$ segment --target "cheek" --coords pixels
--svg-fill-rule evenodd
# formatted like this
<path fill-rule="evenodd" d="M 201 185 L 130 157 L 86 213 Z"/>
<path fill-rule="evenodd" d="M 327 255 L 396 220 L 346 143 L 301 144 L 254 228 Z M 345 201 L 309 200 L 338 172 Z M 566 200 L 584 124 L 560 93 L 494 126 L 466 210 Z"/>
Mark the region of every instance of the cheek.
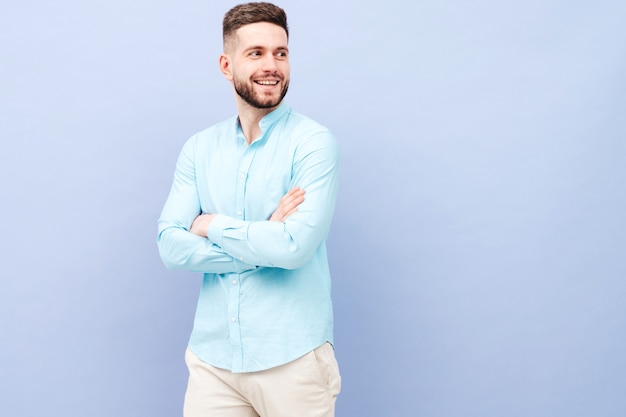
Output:
<path fill-rule="evenodd" d="M 239 79 L 246 79 L 246 80 L 252 77 L 255 73 L 257 69 L 249 66 L 239 66 L 237 69 L 236 74 Z"/>

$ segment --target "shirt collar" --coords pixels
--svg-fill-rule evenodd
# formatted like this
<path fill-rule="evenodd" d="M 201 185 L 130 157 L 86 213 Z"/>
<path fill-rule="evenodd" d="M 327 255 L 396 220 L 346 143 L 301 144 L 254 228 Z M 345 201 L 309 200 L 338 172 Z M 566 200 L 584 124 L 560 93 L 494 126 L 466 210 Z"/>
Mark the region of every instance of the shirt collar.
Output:
<path fill-rule="evenodd" d="M 288 105 L 283 102 L 274 110 L 262 118 L 259 124 L 260 129 L 265 133 L 266 128 L 273 125 L 277 121 L 290 111 L 292 109 Z"/>
<path fill-rule="evenodd" d="M 258 142 L 264 140 L 268 131 L 270 131 L 274 124 L 279 121 L 282 117 L 291 112 L 291 107 L 286 104 L 283 101 L 277 108 L 263 117 L 259 122 L 259 126 L 261 130 L 261 135 L 252 142 L 253 143 Z M 235 117 L 236 124 L 237 134 L 241 139 L 245 141 L 243 134 L 239 117 Z"/>

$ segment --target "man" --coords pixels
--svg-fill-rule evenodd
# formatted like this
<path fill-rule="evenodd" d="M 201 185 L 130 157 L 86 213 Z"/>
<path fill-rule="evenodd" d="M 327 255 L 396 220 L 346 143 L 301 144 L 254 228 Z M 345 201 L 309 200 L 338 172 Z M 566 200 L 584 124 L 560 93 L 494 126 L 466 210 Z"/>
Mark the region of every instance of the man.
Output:
<path fill-rule="evenodd" d="M 330 278 L 325 245 L 337 193 L 338 150 L 334 138 L 326 128 L 292 110 L 283 102 L 290 80 L 287 19 L 283 9 L 268 3 L 249 3 L 234 7 L 226 13 L 223 22 L 224 51 L 219 58 L 219 66 L 226 79 L 232 83 L 238 115 L 195 135 L 186 142 L 178 159 L 172 188 L 159 220 L 158 246 L 162 258 L 167 267 L 204 272 L 203 281 L 186 357 L 190 375 L 183 412 L 186 417 L 248 417 L 328 417 L 334 415 L 335 400 L 340 390 L 340 378 L 333 350 Z"/>

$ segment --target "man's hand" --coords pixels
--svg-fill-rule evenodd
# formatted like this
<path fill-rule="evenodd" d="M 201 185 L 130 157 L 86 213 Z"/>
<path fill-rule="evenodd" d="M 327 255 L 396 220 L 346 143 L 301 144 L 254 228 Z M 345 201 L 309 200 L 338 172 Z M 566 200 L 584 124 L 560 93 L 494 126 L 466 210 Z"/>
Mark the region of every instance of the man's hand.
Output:
<path fill-rule="evenodd" d="M 206 238 L 208 233 L 208 228 L 210 224 L 213 220 L 216 214 L 202 214 L 197 216 L 193 222 L 189 231 L 194 234 Z"/>
<path fill-rule="evenodd" d="M 283 222 L 292 214 L 297 211 L 297 207 L 304 201 L 304 193 L 306 192 L 298 187 L 295 187 L 282 197 L 277 208 L 276 209 L 269 219 L 271 221 Z"/>

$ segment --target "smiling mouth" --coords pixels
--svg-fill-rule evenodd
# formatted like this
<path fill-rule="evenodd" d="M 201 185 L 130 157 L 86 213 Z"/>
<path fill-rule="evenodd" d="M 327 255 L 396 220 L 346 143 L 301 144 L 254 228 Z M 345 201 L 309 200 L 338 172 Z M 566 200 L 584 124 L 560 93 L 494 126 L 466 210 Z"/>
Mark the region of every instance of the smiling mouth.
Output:
<path fill-rule="evenodd" d="M 258 81 L 253 81 L 257 84 L 267 86 L 273 86 L 278 84 L 280 82 L 277 80 L 256 80 Z"/>

